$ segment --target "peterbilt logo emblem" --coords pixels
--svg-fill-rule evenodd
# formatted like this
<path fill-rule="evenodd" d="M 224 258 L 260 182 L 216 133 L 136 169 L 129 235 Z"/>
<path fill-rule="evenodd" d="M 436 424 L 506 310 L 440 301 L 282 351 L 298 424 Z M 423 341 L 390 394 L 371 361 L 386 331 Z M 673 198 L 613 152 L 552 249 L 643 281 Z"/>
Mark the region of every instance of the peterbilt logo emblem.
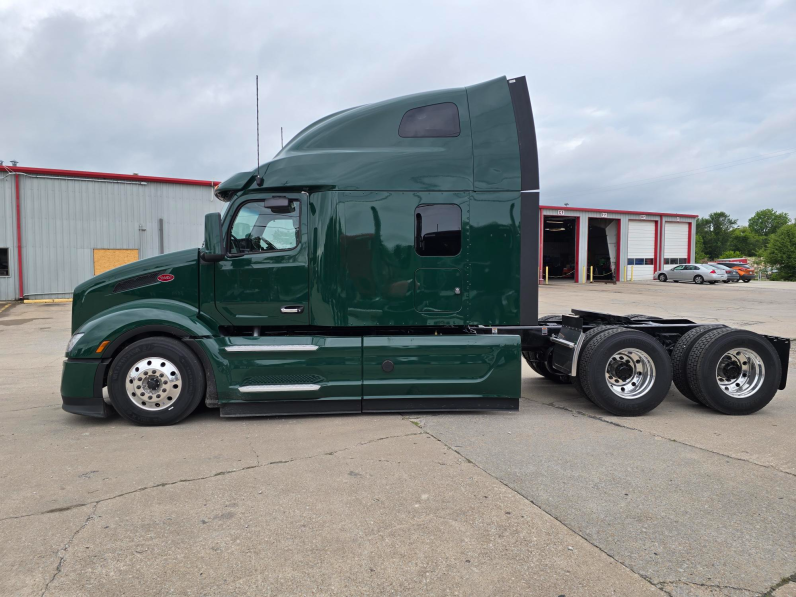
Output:
<path fill-rule="evenodd" d="M 169 282 L 174 280 L 174 275 L 168 274 L 162 274 L 157 277 L 158 282 Z"/>

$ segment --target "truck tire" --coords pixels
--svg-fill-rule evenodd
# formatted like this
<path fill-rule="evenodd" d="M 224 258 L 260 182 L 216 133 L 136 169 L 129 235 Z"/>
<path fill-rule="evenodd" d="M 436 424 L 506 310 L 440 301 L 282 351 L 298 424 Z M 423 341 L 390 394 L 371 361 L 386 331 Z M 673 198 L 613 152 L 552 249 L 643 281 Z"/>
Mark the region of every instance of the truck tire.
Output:
<path fill-rule="evenodd" d="M 708 333 L 698 340 L 692 349 L 687 369 L 689 385 L 701 402 L 724 414 L 739 415 L 751 414 L 765 407 L 773 398 L 777 391 L 782 373 L 781 363 L 775 350 L 768 340 L 751 331 L 723 328 Z"/>
<path fill-rule="evenodd" d="M 174 424 L 184 419 L 195 410 L 205 393 L 205 380 L 202 365 L 194 353 L 181 342 L 171 338 L 153 337 L 137 341 L 126 347 L 111 363 L 108 381 L 109 397 L 116 411 L 124 418 L 136 424 L 149 426 Z"/>
<path fill-rule="evenodd" d="M 697 341 L 707 333 L 718 328 L 725 327 L 720 325 L 704 325 L 692 329 L 682 336 L 675 345 L 671 355 L 674 384 L 683 396 L 696 403 L 703 404 L 697 397 L 688 382 L 688 378 L 687 367 L 691 352 Z"/>
<path fill-rule="evenodd" d="M 546 315 L 538 318 L 538 322 L 555 322 L 559 323 L 563 320 L 561 315 L 550 314 L 552 315 Z"/>
<path fill-rule="evenodd" d="M 596 337 L 602 333 L 612 331 L 621 331 L 627 329 L 619 326 L 598 326 L 585 333 L 581 348 L 577 370 L 577 375 L 572 380 L 573 385 L 581 396 L 592 402 L 593 401 L 583 384 L 581 369 L 583 361 L 583 355 L 586 348 Z"/>
<path fill-rule="evenodd" d="M 582 363 L 584 370 L 582 383 L 595 404 L 612 414 L 620 416 L 638 416 L 653 410 L 663 401 L 671 386 L 672 378 L 672 367 L 670 357 L 662 345 L 654 338 L 640 331 L 627 329 L 614 332 L 610 331 L 597 336 L 585 350 Z"/>
<path fill-rule="evenodd" d="M 569 375 L 550 371 L 548 366 L 544 363 L 539 362 L 531 359 L 532 354 L 528 351 L 524 351 L 522 354 L 531 369 L 539 375 L 544 377 L 547 379 L 556 383 L 566 384 L 571 383 L 571 379 Z"/>

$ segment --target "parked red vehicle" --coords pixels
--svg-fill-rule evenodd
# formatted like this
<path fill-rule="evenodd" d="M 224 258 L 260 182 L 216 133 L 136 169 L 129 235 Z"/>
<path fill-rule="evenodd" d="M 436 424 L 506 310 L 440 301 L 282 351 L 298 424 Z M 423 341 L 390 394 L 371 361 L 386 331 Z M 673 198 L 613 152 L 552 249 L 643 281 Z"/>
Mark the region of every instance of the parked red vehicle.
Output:
<path fill-rule="evenodd" d="M 755 273 L 754 269 L 749 266 L 745 264 L 730 262 L 718 261 L 717 263 L 733 269 L 739 273 L 741 281 L 747 283 L 755 278 Z"/>

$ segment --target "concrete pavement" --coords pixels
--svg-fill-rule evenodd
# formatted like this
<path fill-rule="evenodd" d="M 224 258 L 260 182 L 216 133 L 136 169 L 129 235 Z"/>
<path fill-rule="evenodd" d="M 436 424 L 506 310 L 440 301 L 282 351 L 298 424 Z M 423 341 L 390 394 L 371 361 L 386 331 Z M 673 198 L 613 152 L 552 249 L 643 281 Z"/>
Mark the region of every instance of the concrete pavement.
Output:
<path fill-rule="evenodd" d="M 0 502 L 0 595 L 412 595 L 659 595 L 663 593 L 519 495 L 399 415 L 221 420 L 215 411 L 202 410 L 179 425 L 165 428 L 136 428 L 117 418 L 96 421 L 62 412 L 58 390 L 62 353 L 68 337 L 69 305 L 19 305 L 0 317 L 0 484 L 3 498 Z"/>
<path fill-rule="evenodd" d="M 637 419 L 612 417 L 579 398 L 571 387 L 548 383 L 525 367 L 521 413 L 460 414 L 419 417 L 380 415 L 220 420 L 214 410 L 202 409 L 177 427 L 136 428 L 119 419 L 91 420 L 62 412 L 58 388 L 63 350 L 69 335 L 69 305 L 16 305 L 0 313 L 0 536 L 0 595 L 280 595 L 389 594 L 512 595 L 674 595 L 680 597 L 747 597 L 773 591 L 776 597 L 791 595 L 795 585 L 784 580 L 796 573 L 796 463 L 794 381 L 765 410 L 748 417 L 726 417 L 692 404 L 673 390 L 658 410 Z M 540 313 L 553 313 L 584 305 L 595 310 L 688 316 L 795 337 L 796 285 L 704 287 L 639 283 L 622 287 L 542 288 Z M 736 301 L 750 306 L 745 313 L 730 309 Z"/>

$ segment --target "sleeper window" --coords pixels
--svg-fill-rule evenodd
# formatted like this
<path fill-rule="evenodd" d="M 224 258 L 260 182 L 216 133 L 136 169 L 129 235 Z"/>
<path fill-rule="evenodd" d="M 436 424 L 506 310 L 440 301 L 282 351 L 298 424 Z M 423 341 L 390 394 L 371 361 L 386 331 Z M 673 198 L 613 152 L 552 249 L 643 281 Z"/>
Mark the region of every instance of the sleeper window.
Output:
<path fill-rule="evenodd" d="M 299 230 L 300 207 L 298 201 L 290 201 L 290 211 L 286 213 L 276 213 L 270 208 L 264 206 L 262 201 L 253 201 L 242 206 L 236 215 L 230 234 L 230 251 L 235 254 L 290 250 L 298 246 Z"/>
<path fill-rule="evenodd" d="M 454 137 L 459 136 L 460 132 L 459 112 L 455 103 L 441 103 L 412 109 L 406 112 L 403 117 L 399 126 L 399 136 L 405 138 Z"/>
<path fill-rule="evenodd" d="M 418 255 L 423 256 L 454 256 L 459 254 L 461 250 L 461 238 L 462 216 L 461 208 L 457 205 L 451 204 L 435 204 L 431 205 L 419 205 L 415 211 L 415 248 Z"/>

